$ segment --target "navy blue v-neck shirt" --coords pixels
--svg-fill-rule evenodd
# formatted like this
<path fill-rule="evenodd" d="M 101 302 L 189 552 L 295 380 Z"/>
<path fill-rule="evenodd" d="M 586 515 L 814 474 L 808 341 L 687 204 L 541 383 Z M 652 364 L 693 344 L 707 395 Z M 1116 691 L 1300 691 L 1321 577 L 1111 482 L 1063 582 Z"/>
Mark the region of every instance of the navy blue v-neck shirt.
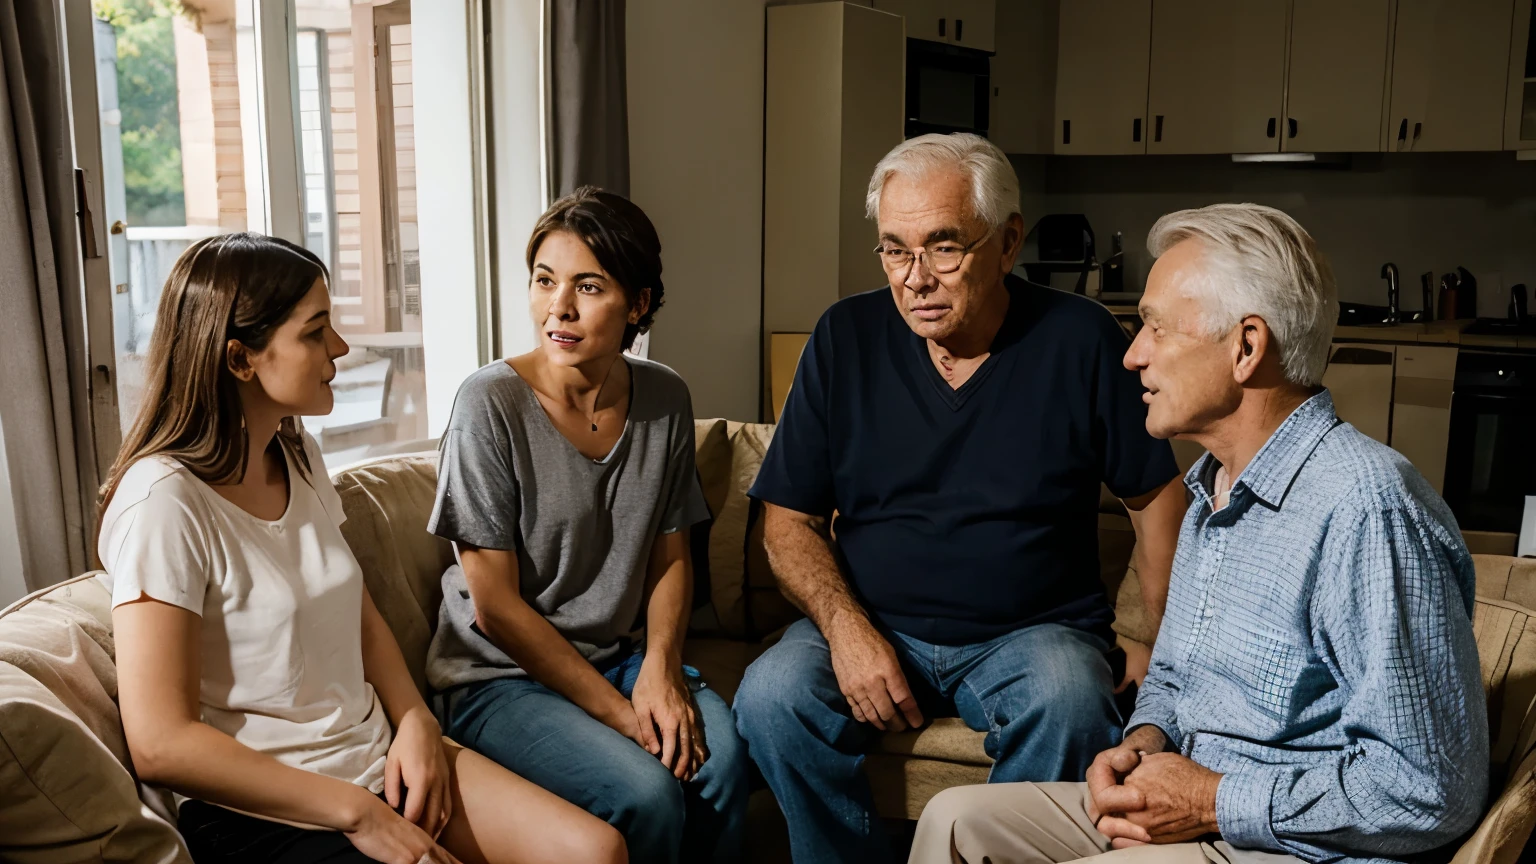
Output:
<path fill-rule="evenodd" d="M 856 595 L 884 625 L 917 639 L 947 645 L 978 643 L 1026 626 L 1056 622 L 1111 637 L 1112 610 L 1099 576 L 1097 518 L 1101 481 L 1122 498 L 1144 495 L 1179 475 L 1169 444 L 1148 435 L 1140 379 L 1121 365 L 1129 341 L 1107 310 L 1093 301 L 1008 276 L 1009 310 L 989 357 L 962 387 L 953 390 L 933 366 L 924 341 L 909 329 L 886 288 L 842 299 L 821 317 L 805 349 L 773 439 L 750 496 L 798 512 L 825 517 L 836 511 L 835 534 L 845 572 Z"/>

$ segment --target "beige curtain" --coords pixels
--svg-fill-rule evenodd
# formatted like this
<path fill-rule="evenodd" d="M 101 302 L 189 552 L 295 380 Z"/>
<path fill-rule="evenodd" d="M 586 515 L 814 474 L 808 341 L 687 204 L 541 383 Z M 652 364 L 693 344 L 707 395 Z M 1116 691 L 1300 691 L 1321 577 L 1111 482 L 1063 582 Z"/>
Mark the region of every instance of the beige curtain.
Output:
<path fill-rule="evenodd" d="M 93 506 L 97 468 L 91 439 L 79 237 L 75 213 L 75 178 L 65 80 L 66 70 L 58 0 L 0 0 L 0 239 L 0 417 L 20 542 L 24 580 L 31 590 L 64 580 L 87 569 L 87 543 L 94 527 Z"/>
<path fill-rule="evenodd" d="M 546 0 L 547 37 L 549 41 L 549 78 L 550 106 L 549 179 L 551 199 L 562 196 L 587 183 L 627 197 L 629 190 L 625 31 L 626 0 Z"/>

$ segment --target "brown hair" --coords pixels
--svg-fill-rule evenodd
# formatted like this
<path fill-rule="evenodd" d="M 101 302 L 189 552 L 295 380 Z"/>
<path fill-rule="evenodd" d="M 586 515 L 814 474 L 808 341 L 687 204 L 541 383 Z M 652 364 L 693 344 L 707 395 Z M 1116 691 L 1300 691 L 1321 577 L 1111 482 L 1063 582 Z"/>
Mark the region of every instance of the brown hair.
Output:
<path fill-rule="evenodd" d="M 251 233 L 235 233 L 199 240 L 187 248 L 173 266 L 163 290 L 145 364 L 145 385 L 138 412 L 102 487 L 99 519 L 128 468 L 142 458 L 159 455 L 172 456 L 206 484 L 240 483 L 246 466 L 249 444 L 236 378 L 227 366 L 226 344 L 235 339 L 253 351 L 261 351 L 318 278 L 328 280 L 327 268 L 312 252 L 282 239 Z M 283 418 L 277 439 L 295 458 L 307 478 L 310 468 L 296 418 Z"/>
<path fill-rule="evenodd" d="M 617 280 L 632 308 L 644 289 L 650 289 L 649 307 L 636 324 L 626 326 L 622 347 L 628 351 L 637 336 L 651 329 L 656 312 L 663 306 L 664 287 L 662 281 L 661 244 L 654 226 L 641 208 L 622 196 L 591 186 L 583 186 L 553 203 L 535 225 L 527 247 L 527 267 L 532 271 L 537 251 L 550 234 L 561 231 L 572 233 L 586 244 L 605 271 Z"/>

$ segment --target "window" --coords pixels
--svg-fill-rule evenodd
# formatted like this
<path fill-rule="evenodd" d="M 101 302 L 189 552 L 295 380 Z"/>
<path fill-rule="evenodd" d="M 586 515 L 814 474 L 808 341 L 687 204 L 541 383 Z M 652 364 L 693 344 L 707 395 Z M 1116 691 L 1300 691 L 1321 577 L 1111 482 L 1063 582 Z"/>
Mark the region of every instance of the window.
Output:
<path fill-rule="evenodd" d="M 164 282 L 179 253 L 198 238 L 248 229 L 288 236 L 315 252 L 331 271 L 333 322 L 351 346 L 332 384 L 337 402 L 330 416 L 302 418 L 333 467 L 428 437 L 426 357 L 423 336 L 423 291 L 416 177 L 411 0 L 364 4 L 339 0 L 92 0 L 106 220 L 111 226 L 109 250 L 119 420 L 126 431 L 140 405 L 144 359 Z M 464 336 L 473 341 L 480 324 L 468 320 Z"/>

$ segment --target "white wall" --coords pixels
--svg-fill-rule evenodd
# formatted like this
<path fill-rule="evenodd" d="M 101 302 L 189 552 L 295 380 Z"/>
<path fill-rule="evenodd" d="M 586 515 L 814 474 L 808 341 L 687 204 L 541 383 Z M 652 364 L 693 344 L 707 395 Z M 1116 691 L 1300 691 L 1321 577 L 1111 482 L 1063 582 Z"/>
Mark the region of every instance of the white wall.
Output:
<path fill-rule="evenodd" d="M 628 0 L 626 34 L 631 196 L 655 222 L 663 244 L 665 301 L 652 336 L 649 356 L 679 371 L 690 387 L 696 416 L 756 420 L 759 413 L 761 290 L 763 87 L 765 21 L 764 0 Z"/>
<path fill-rule="evenodd" d="M 0 422 L 0 608 L 8 605 L 28 593 L 23 575 L 21 549 L 10 484 L 4 441 L 3 422 Z"/>
<path fill-rule="evenodd" d="M 540 2 L 493 3 L 489 25 L 493 49 L 489 58 L 495 169 L 497 276 L 501 356 L 515 356 L 533 350 L 540 342 L 528 314 L 528 273 L 525 251 L 534 226 L 548 204 L 543 177 L 544 129 L 541 122 L 543 45 Z"/>
<path fill-rule="evenodd" d="M 424 359 L 427 388 L 428 436 L 439 437 L 445 429 L 459 384 L 482 364 L 478 331 L 477 262 L 467 8 L 462 2 L 433 5 L 432 14 L 415 15 L 412 26 L 412 64 L 418 199 Z"/>
<path fill-rule="evenodd" d="M 1479 305 L 1503 315 L 1511 284 L 1536 282 L 1536 162 L 1517 162 L 1513 153 L 1413 153 L 1356 156 L 1350 169 L 1301 168 L 1274 164 L 1234 164 L 1225 156 L 1153 157 L 1012 157 L 1020 175 L 1026 224 L 1046 213 L 1084 213 L 1093 227 L 1101 260 L 1116 229 L 1125 233 L 1128 288 L 1140 289 L 1152 262 L 1144 241 L 1154 221 L 1165 212 L 1226 201 L 1251 201 L 1285 210 L 1311 232 L 1332 264 L 1343 301 L 1386 305 L 1386 287 L 1379 275 L 1383 262 L 1396 262 L 1401 274 L 1403 309 L 1420 309 L 1419 273 L 1431 270 L 1438 275 L 1464 265 L 1479 278 Z"/>

